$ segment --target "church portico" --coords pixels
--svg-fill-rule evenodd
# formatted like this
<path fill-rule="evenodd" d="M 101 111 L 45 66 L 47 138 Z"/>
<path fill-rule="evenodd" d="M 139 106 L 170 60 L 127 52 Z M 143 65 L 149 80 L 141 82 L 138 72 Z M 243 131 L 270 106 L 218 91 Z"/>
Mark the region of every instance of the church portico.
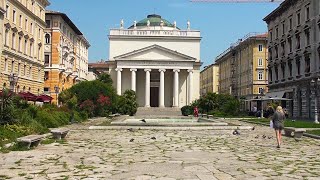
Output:
<path fill-rule="evenodd" d="M 200 61 L 200 31 L 190 30 L 190 24 L 189 22 L 187 30 L 180 30 L 175 24 L 171 24 L 164 20 L 159 15 L 149 15 L 147 19 L 142 21 L 146 23 L 139 22 L 135 25 L 131 26 L 128 30 L 123 29 L 123 20 L 120 29 L 112 29 L 109 36 L 110 42 L 110 61 L 114 61 L 110 67 L 110 75 L 114 82 L 115 87 L 119 95 L 123 94 L 126 90 L 130 89 L 136 92 L 137 100 L 139 107 L 158 107 L 162 108 L 169 107 L 181 107 L 190 104 L 199 97 L 199 87 L 200 67 L 202 63 Z M 159 32 L 156 34 L 148 34 L 151 30 Z M 152 21 L 151 26 L 147 21 Z M 139 29 L 139 33 L 136 33 L 137 29 Z M 123 33 L 129 31 L 133 33 Z"/>

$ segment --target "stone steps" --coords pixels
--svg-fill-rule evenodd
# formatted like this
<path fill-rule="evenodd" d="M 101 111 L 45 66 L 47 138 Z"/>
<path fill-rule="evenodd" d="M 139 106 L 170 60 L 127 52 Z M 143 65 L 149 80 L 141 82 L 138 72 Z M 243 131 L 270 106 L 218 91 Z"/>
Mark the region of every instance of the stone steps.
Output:
<path fill-rule="evenodd" d="M 180 108 L 173 108 L 169 107 L 163 108 L 153 107 L 147 108 L 143 107 L 139 107 L 137 111 L 136 116 L 182 116 Z"/>

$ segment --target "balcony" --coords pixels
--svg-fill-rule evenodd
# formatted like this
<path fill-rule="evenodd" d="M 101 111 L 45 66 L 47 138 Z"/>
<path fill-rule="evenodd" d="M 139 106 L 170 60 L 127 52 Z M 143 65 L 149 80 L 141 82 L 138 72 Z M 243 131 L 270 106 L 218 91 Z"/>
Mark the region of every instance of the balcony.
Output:
<path fill-rule="evenodd" d="M 60 64 L 59 67 L 59 71 L 64 72 L 66 69 L 64 64 Z"/>

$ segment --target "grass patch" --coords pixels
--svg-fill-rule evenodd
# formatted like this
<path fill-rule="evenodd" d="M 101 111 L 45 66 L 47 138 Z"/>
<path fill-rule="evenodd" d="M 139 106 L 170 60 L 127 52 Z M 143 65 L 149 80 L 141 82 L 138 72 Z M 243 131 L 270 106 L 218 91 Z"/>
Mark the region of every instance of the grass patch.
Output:
<path fill-rule="evenodd" d="M 41 140 L 41 144 L 47 145 L 45 144 L 51 144 L 55 142 L 55 140 L 53 139 L 46 139 L 42 141 Z"/>
<path fill-rule="evenodd" d="M 0 175 L 0 179 L 12 179 L 8 176 L 4 175 Z"/>
<path fill-rule="evenodd" d="M 285 127 L 303 128 L 320 128 L 320 124 L 316 124 L 313 122 L 309 121 L 305 121 L 299 120 L 293 121 L 289 119 L 288 119 L 286 120 L 285 121 Z M 270 123 L 270 119 L 264 118 L 256 118 L 254 119 L 245 119 L 245 121 L 253 122 L 264 123 L 268 124 Z"/>
<path fill-rule="evenodd" d="M 320 136 L 320 130 L 309 130 L 311 131 L 307 131 L 307 133 Z"/>

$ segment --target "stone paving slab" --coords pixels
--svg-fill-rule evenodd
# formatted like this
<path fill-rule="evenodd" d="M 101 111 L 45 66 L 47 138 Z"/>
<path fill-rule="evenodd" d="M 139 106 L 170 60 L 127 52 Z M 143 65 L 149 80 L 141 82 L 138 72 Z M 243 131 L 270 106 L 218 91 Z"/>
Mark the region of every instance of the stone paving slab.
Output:
<path fill-rule="evenodd" d="M 197 180 L 216 179 L 221 180 L 274 179 L 320 179 L 320 141 L 304 137 L 298 141 L 293 138 L 283 137 L 283 144 L 281 149 L 277 149 L 274 131 L 267 127 L 257 126 L 255 131 L 247 131 L 238 136 L 233 135 L 231 130 L 208 130 L 196 131 L 190 130 L 186 131 L 174 130 L 137 130 L 132 131 L 122 130 L 87 130 L 94 123 L 90 122 L 83 124 L 78 124 L 67 127 L 71 130 L 66 142 L 38 146 L 38 148 L 28 151 L 0 154 L 0 179 L 91 179 L 125 179 L 142 180 L 146 179 L 167 180 L 184 179 Z"/>

